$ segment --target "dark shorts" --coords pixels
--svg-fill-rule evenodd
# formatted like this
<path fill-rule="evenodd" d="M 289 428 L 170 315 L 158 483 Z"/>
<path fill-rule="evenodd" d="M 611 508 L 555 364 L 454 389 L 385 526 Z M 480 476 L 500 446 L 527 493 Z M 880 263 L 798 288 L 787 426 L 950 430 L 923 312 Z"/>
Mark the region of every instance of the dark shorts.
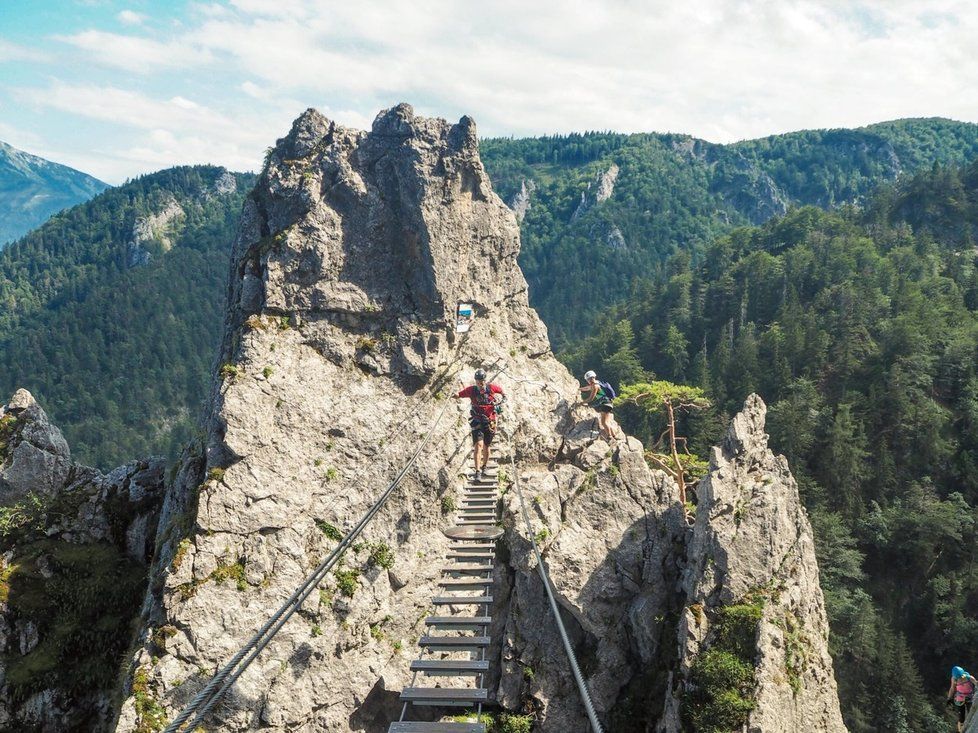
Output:
<path fill-rule="evenodd" d="M 472 435 L 473 443 L 477 443 L 481 441 L 487 446 L 492 444 L 495 433 L 490 427 L 489 425 L 483 424 L 472 426 Z"/>
<path fill-rule="evenodd" d="M 602 404 L 594 406 L 595 410 L 600 413 L 609 413 L 607 414 L 613 413 L 613 406 L 610 404 Z"/>
<path fill-rule="evenodd" d="M 970 710 L 972 703 L 970 700 L 960 705 L 955 705 L 956 710 L 958 717 L 959 723 L 964 723 L 968 713 Z"/>

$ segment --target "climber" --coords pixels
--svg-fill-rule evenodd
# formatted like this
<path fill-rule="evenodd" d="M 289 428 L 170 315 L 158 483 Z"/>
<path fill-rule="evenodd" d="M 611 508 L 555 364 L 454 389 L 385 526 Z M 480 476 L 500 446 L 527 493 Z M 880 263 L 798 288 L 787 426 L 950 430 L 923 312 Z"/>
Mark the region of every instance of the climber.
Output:
<path fill-rule="evenodd" d="M 484 469 L 488 461 L 490 446 L 496 433 L 497 410 L 505 394 L 499 385 L 486 382 L 486 372 L 480 368 L 474 373 L 475 384 L 467 386 L 460 379 L 463 389 L 454 397 L 458 399 L 465 398 L 471 399 L 470 424 L 474 446 L 473 451 L 474 472 L 473 478 L 478 480 L 484 477 Z"/>
<path fill-rule="evenodd" d="M 948 694 L 947 704 L 956 707 L 958 718 L 958 733 L 963 731 L 965 721 L 971 708 L 975 693 L 978 688 L 978 681 L 958 665 L 951 669 L 951 682 Z"/>
<path fill-rule="evenodd" d="M 590 370 L 585 373 L 584 377 L 587 384 L 579 388 L 584 398 L 598 413 L 599 428 L 601 435 L 610 442 L 615 436 L 612 429 L 613 417 L 613 406 L 612 401 L 615 396 L 613 388 L 606 382 L 598 380 L 595 372 Z"/>

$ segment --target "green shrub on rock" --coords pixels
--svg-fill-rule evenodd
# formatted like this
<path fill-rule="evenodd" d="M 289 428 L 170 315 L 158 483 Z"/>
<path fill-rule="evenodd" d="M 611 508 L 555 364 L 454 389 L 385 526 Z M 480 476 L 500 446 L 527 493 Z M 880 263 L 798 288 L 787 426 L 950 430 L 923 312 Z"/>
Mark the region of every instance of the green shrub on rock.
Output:
<path fill-rule="evenodd" d="M 389 569 L 393 567 L 395 560 L 395 556 L 393 551 L 389 545 L 381 542 L 382 543 L 376 543 L 370 546 L 370 554 L 368 558 L 368 563 L 373 566 Z"/>
<path fill-rule="evenodd" d="M 713 623 L 709 647 L 700 653 L 693 663 L 689 675 L 690 688 L 685 693 L 682 703 L 682 717 L 685 730 L 700 733 L 729 733 L 740 730 L 757 704 L 754 698 L 756 688 L 755 655 L 757 634 L 763 611 L 763 604 L 749 602 L 722 607 L 717 610 Z"/>
<path fill-rule="evenodd" d="M 531 733 L 533 722 L 533 717 L 529 715 L 517 715 L 502 713 L 497 719 L 493 728 L 494 733 Z"/>

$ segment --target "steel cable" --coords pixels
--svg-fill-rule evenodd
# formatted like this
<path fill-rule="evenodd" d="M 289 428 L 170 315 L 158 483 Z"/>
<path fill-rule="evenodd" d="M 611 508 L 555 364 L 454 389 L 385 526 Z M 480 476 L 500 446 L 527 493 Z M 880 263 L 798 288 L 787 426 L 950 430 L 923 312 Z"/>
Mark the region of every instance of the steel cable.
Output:
<path fill-rule="evenodd" d="M 515 434 L 508 431 L 503 431 L 511 438 L 510 453 L 510 461 L 513 474 L 513 484 L 519 500 L 527 536 L 532 546 L 537 565 L 537 570 L 544 587 L 552 614 L 556 623 L 579 692 L 594 733 L 603 733 L 603 729 L 597 717 L 590 694 L 581 672 L 567 632 L 561 617 L 550 580 L 548 575 L 529 520 L 529 514 L 521 488 L 519 478 L 519 472 L 516 465 Z M 519 382 L 529 382 L 530 380 L 513 379 Z"/>
<path fill-rule="evenodd" d="M 380 510 L 414 464 L 429 442 L 451 402 L 447 398 L 431 426 L 409 460 L 361 520 L 279 608 L 226 665 L 213 676 L 204 687 L 164 730 L 164 733 L 178 733 L 183 730 L 194 730 L 226 692 L 237 680 L 320 583 Z M 459 340 L 456 350 L 460 354 L 462 345 L 467 341 L 468 333 Z M 414 411 L 425 404 L 434 394 L 433 388 Z M 457 355 L 449 364 L 448 370 L 459 360 Z M 442 384 L 449 382 L 446 370 Z M 194 719 L 187 724 L 193 714 Z"/>

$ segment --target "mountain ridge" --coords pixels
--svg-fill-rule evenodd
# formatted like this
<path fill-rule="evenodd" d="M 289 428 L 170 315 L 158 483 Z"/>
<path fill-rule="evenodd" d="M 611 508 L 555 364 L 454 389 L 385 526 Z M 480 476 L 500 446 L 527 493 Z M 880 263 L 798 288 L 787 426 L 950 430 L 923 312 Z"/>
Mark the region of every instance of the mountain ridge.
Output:
<path fill-rule="evenodd" d="M 134 454 L 167 453 L 174 456 L 185 441 L 216 355 L 232 228 L 236 225 L 242 201 L 253 177 L 210 166 L 186 166 L 139 177 L 56 216 L 0 253 L 0 388 L 11 391 L 22 385 L 53 408 L 52 414 L 83 461 L 108 469 Z M 129 398 L 135 389 L 141 396 L 137 402 Z"/>
<path fill-rule="evenodd" d="M 816 205 L 825 208 L 862 202 L 878 185 L 934 165 L 964 163 L 978 156 L 978 124 L 931 118 L 907 118 L 854 129 L 806 130 L 720 145 L 679 133 L 591 133 L 523 139 L 487 139 L 482 142 L 484 162 L 498 192 L 509 204 L 520 208 L 524 248 L 520 260 L 530 286 L 531 302 L 548 324 L 556 345 L 583 334 L 601 307 L 626 297 L 635 279 L 659 272 L 667 258 L 681 249 L 699 257 L 704 244 L 740 225 L 759 224 L 798 205 Z M 588 196 L 612 166 L 618 168 L 612 192 L 601 201 Z M 580 290 L 601 292 L 601 298 L 581 299 Z"/>
<path fill-rule="evenodd" d="M 87 200 L 111 186 L 86 173 L 18 149 L 0 140 L 0 249 L 42 224 L 53 214 Z"/>

